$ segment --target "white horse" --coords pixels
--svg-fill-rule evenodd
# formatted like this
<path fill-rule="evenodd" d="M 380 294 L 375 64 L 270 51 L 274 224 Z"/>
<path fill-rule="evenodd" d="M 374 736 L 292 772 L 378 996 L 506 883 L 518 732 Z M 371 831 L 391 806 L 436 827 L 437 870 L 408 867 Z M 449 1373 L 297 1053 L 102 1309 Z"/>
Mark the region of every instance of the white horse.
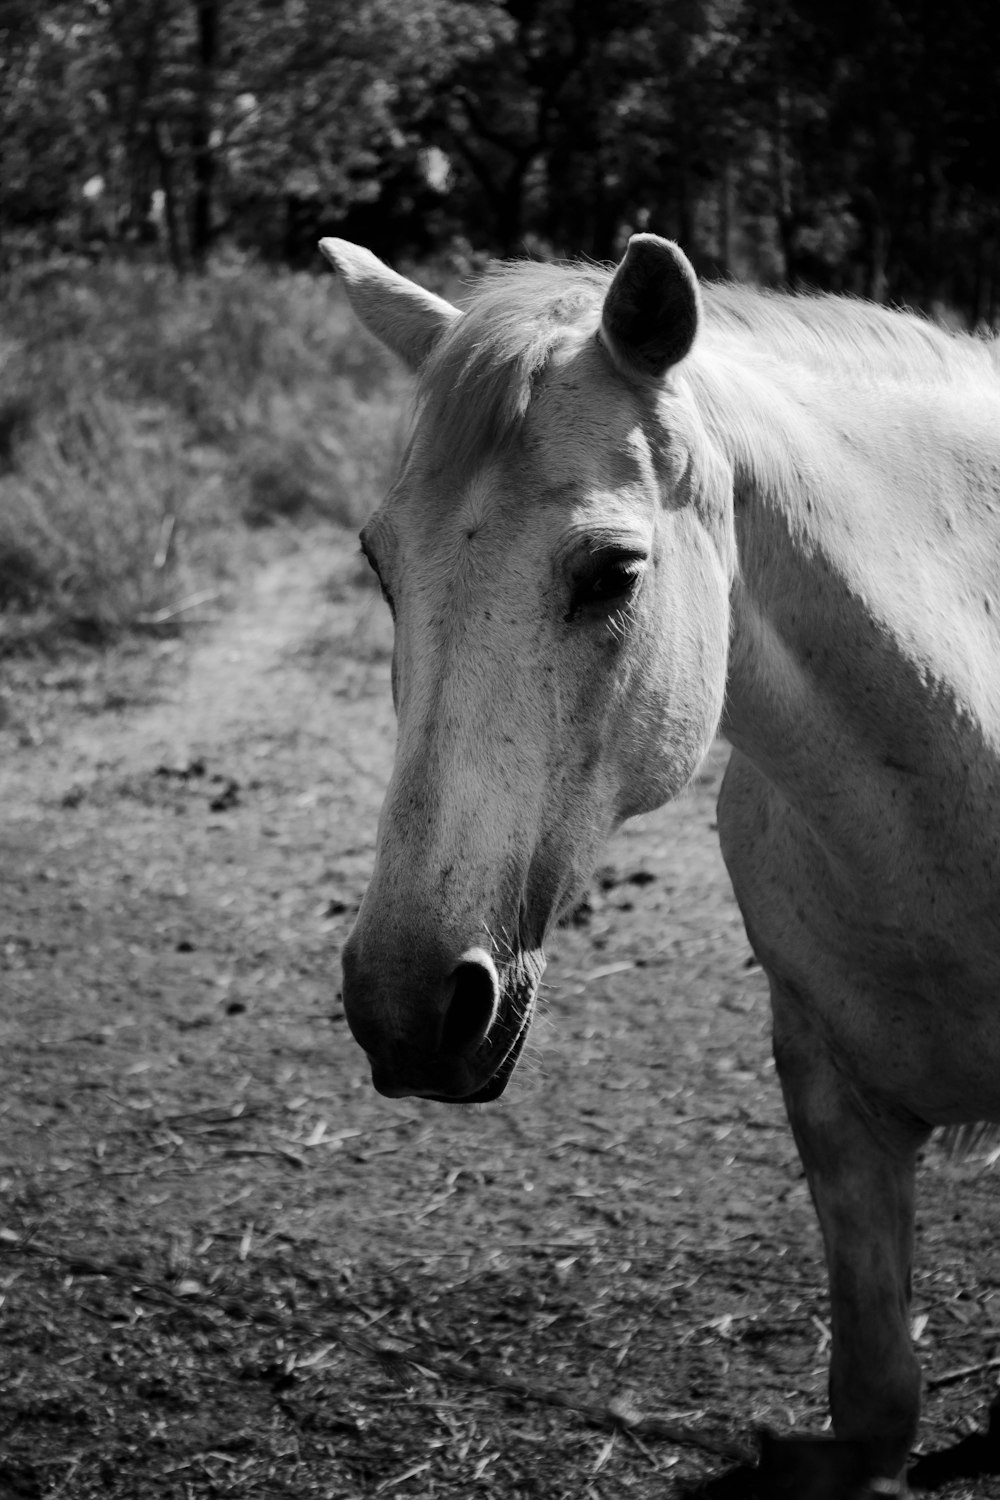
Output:
<path fill-rule="evenodd" d="M 393 684 L 399 728 L 395 766 L 379 825 L 375 871 L 344 955 L 346 1013 L 381 1092 L 463 1102 L 494 1099 L 506 1087 L 529 1026 L 547 929 L 590 877 L 607 836 L 626 817 L 658 806 L 688 783 L 719 727 L 734 748 L 718 806 L 721 844 L 751 942 L 771 982 L 776 1066 L 824 1236 L 832 1304 L 831 1407 L 837 1442 L 815 1449 L 811 1477 L 791 1479 L 802 1445 L 771 1448 L 769 1463 L 782 1494 L 900 1493 L 919 1417 L 920 1373 L 908 1332 L 916 1154 L 933 1129 L 1000 1121 L 1000 367 L 996 346 L 855 300 L 772 295 L 733 286 L 703 287 L 675 244 L 638 234 L 615 272 L 522 263 L 492 271 L 463 314 L 345 241 L 322 241 L 360 319 L 418 374 L 416 427 L 398 481 L 361 536 L 396 620 Z"/>

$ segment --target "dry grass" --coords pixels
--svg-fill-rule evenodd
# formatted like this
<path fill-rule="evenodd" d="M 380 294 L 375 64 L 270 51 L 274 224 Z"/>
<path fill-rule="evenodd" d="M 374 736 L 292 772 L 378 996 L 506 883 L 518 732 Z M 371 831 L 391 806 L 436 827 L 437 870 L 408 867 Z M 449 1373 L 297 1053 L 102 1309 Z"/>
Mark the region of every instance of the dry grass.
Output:
<path fill-rule="evenodd" d="M 397 463 L 402 437 L 406 379 L 376 345 L 359 332 L 332 277 L 272 274 L 254 267 L 220 267 L 204 278 L 179 281 L 169 271 L 140 266 L 81 267 L 67 264 L 13 277 L 0 304 L 0 650 L 42 638 L 72 634 L 103 639 L 130 627 L 180 618 L 176 608 L 240 571 L 251 530 L 323 517 L 356 527 L 374 505 Z"/>

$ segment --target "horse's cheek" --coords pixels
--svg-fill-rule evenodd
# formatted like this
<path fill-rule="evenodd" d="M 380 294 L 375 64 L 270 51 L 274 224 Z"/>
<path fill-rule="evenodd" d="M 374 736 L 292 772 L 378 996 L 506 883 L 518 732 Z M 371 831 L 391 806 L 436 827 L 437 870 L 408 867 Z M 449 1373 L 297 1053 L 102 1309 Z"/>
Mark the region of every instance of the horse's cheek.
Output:
<path fill-rule="evenodd" d="M 706 578 L 698 593 L 696 609 L 678 596 L 662 605 L 661 617 L 643 641 L 634 668 L 633 708 L 623 742 L 622 817 L 626 817 L 658 807 L 678 794 L 691 780 L 712 744 L 721 718 L 725 695 L 728 631 L 728 602 L 717 578 Z"/>

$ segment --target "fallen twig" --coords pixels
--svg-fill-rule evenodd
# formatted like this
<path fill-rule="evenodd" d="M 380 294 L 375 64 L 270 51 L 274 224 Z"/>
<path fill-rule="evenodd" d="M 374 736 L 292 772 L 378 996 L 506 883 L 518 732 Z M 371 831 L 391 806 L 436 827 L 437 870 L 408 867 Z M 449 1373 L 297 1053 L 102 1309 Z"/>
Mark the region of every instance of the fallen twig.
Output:
<path fill-rule="evenodd" d="M 1000 1356 L 996 1356 L 987 1360 L 949 1370 L 937 1375 L 926 1376 L 925 1385 L 930 1389 L 957 1382 L 967 1377 L 1000 1367 Z"/>
<path fill-rule="evenodd" d="M 208 603 L 220 597 L 220 590 L 204 590 L 186 597 L 174 604 L 149 613 L 145 613 L 137 617 L 137 624 L 144 626 L 159 626 L 170 622 L 178 616 L 204 603 Z"/>
<path fill-rule="evenodd" d="M 573 1412 L 593 1426 L 600 1428 L 622 1428 L 643 1438 L 657 1438 L 684 1447 L 695 1447 L 718 1456 L 744 1463 L 756 1461 L 756 1446 L 747 1441 L 715 1435 L 693 1426 L 652 1415 L 647 1416 L 613 1402 L 604 1404 L 585 1401 L 563 1391 L 510 1374 L 492 1365 L 481 1363 L 473 1367 L 456 1358 L 416 1346 L 391 1347 L 386 1350 L 400 1359 L 436 1374 L 520 1396 L 527 1400 Z"/>

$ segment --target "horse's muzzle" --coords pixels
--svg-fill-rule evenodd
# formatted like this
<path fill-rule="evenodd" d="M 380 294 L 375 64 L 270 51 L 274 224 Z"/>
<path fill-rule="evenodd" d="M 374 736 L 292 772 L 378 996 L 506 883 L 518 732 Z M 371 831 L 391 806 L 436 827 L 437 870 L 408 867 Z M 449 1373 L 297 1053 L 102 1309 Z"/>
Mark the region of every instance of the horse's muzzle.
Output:
<path fill-rule="evenodd" d="M 414 1096 L 455 1103 L 487 1102 L 500 1096 L 509 1082 L 526 1036 L 542 964 L 541 956 L 506 966 L 501 974 L 489 954 L 479 947 L 466 949 L 455 964 L 384 968 L 366 964 L 352 936 L 344 951 L 344 1006 L 350 1029 L 369 1057 L 374 1089 L 388 1097 Z"/>

